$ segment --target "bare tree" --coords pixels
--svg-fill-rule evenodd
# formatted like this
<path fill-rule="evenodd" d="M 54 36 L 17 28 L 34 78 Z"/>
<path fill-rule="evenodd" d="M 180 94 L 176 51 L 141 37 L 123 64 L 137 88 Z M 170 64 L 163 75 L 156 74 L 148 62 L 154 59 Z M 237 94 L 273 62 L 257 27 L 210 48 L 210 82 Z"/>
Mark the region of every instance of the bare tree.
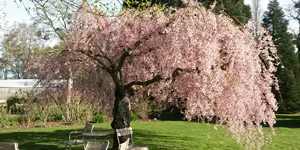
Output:
<path fill-rule="evenodd" d="M 256 39 L 261 35 L 259 35 L 260 31 L 258 30 L 260 29 L 259 25 L 260 26 L 261 17 L 262 15 L 261 4 L 260 5 L 261 0 L 252 0 L 252 16 L 254 23 L 254 35 Z"/>
<path fill-rule="evenodd" d="M 71 22 L 72 13 L 77 10 L 80 5 L 82 1 L 80 0 L 71 1 L 65 0 L 58 1 L 54 0 L 18 0 L 20 1 L 15 3 L 23 5 L 26 10 L 34 21 L 34 23 L 38 25 L 42 30 L 44 34 L 44 38 L 48 39 L 49 38 L 56 39 L 64 45 L 67 40 L 68 40 L 69 36 L 69 31 L 68 33 L 69 26 Z M 67 81 L 67 97 L 66 101 L 68 106 L 70 105 L 73 85 L 73 75 L 71 66 L 67 69 L 69 73 Z M 70 121 L 70 112 L 69 107 L 67 107 L 66 114 L 66 119 Z M 34 6 L 32 8 L 26 5 L 25 1 L 30 3 Z"/>
<path fill-rule="evenodd" d="M 35 23 L 39 25 L 39 26 L 45 34 L 45 38 L 51 38 L 58 39 L 61 45 L 65 45 L 66 41 L 68 41 L 70 33 L 69 31 L 69 27 L 72 22 L 72 14 L 80 8 L 83 3 L 87 3 L 95 7 L 102 8 L 108 11 L 109 9 L 111 14 L 115 13 L 112 11 L 117 9 L 116 8 L 112 8 L 108 6 L 109 5 L 100 1 L 96 2 L 89 2 L 85 0 L 58 0 L 60 1 L 54 0 L 20 0 L 16 3 L 23 5 L 27 11 L 31 16 Z M 69 64 L 68 71 L 67 88 L 66 100 L 67 106 L 66 115 L 66 119 L 70 121 L 70 110 L 69 106 L 72 102 L 72 96 L 73 85 L 74 71 Z M 29 7 L 25 2 L 31 3 L 33 7 Z"/>
<path fill-rule="evenodd" d="M 298 34 L 296 31 L 292 30 L 291 30 L 294 36 L 294 42 L 298 50 L 298 58 L 300 58 L 300 52 L 299 54 L 300 46 L 300 0 L 291 0 L 292 2 L 292 3 L 286 11 L 288 12 L 288 17 L 289 17 L 297 21 L 299 25 Z"/>
<path fill-rule="evenodd" d="M 4 19 L 6 15 L 7 14 L 3 11 L 6 6 L 5 0 L 4 2 L 1 2 L 0 5 L 0 22 L 4 23 Z M 1 23 L 0 25 L 0 29 L 3 29 L 1 27 Z"/>

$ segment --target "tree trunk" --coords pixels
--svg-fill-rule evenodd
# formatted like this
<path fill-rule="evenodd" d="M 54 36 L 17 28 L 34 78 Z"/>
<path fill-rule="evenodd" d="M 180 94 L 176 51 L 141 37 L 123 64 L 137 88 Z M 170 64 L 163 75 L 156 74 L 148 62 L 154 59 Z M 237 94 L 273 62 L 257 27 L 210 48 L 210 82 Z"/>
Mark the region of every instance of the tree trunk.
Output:
<path fill-rule="evenodd" d="M 69 74 L 67 84 L 67 102 L 66 106 L 67 104 L 66 108 L 67 106 L 66 111 L 66 118 L 69 122 L 70 118 L 71 120 L 70 115 L 70 107 L 72 95 L 73 80 L 73 76 L 71 68 L 71 66 L 69 66 L 68 71 Z"/>
<path fill-rule="evenodd" d="M 115 94 L 114 111 L 114 118 L 111 124 L 111 126 L 114 130 L 123 128 L 130 127 L 130 110 L 131 112 L 130 100 L 128 96 L 127 95 L 126 90 L 120 88 L 116 88 Z M 114 141 L 112 150 L 117 150 L 119 146 L 117 139 L 116 132 L 114 135 Z M 121 143 L 125 142 L 129 137 L 130 136 L 125 136 L 120 138 L 119 137 L 120 143 Z"/>
<path fill-rule="evenodd" d="M 7 80 L 8 72 L 9 71 L 5 68 L 3 71 L 4 80 Z"/>

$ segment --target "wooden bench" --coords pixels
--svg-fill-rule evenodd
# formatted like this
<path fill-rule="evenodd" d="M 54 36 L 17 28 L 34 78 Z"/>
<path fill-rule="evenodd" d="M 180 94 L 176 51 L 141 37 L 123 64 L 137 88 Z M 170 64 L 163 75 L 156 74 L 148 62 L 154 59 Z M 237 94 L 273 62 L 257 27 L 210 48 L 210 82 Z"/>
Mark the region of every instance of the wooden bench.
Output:
<path fill-rule="evenodd" d="M 18 143 L 14 143 L 4 142 L 0 142 L 0 150 L 19 150 L 19 148 Z"/>

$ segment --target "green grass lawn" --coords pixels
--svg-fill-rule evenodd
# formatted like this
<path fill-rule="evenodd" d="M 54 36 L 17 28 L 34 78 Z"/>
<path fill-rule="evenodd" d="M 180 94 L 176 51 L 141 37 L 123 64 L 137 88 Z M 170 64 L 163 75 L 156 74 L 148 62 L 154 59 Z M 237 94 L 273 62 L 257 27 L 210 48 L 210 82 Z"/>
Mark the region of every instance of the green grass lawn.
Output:
<path fill-rule="evenodd" d="M 214 130 L 214 126 L 210 124 L 201 124 L 195 122 L 177 121 L 157 121 L 153 122 L 133 122 L 131 126 L 134 128 L 134 139 L 135 145 L 148 146 L 150 150 L 235 150 L 242 149 L 234 140 L 224 134 L 224 130 L 222 129 Z M 20 150 L 51 150 L 64 149 L 66 140 L 67 140 L 69 131 L 80 130 L 83 128 L 83 124 L 80 126 L 57 127 L 47 128 L 21 129 L 8 130 L 4 131 L 5 130 L 0 131 L 0 142 L 18 142 L 20 146 Z M 265 150 L 300 150 L 300 115 L 277 115 L 277 122 L 275 129 L 277 135 L 273 137 L 273 143 L 262 148 Z M 94 131 L 112 131 L 109 124 L 96 124 Z M 107 138 L 112 140 L 112 135 Z M 77 149 L 82 149 L 82 146 Z"/>

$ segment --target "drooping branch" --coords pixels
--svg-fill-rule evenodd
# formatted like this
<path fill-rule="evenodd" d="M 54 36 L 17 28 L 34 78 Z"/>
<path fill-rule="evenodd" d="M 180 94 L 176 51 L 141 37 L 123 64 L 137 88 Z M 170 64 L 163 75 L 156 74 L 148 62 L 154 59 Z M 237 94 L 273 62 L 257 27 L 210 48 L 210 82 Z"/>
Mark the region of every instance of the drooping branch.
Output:
<path fill-rule="evenodd" d="M 161 75 L 156 75 L 155 77 L 151 79 L 144 82 L 138 81 L 133 81 L 129 83 L 126 85 L 125 86 L 126 89 L 128 89 L 135 85 L 147 86 L 156 82 L 158 82 L 162 79 Z"/>

